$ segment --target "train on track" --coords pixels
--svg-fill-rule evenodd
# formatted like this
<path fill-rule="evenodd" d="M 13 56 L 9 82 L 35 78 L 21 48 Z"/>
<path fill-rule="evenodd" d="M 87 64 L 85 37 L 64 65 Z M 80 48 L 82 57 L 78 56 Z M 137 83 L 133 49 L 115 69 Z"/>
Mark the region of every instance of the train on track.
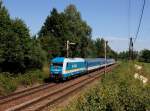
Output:
<path fill-rule="evenodd" d="M 71 77 L 76 76 L 83 74 L 85 74 L 92 71 L 105 67 L 105 65 L 107 66 L 111 65 L 115 63 L 115 60 L 113 59 L 107 59 L 106 62 L 104 58 L 69 58 L 61 57 L 57 57 L 53 59 L 52 59 L 50 67 L 50 79 L 55 80 L 65 80 Z"/>

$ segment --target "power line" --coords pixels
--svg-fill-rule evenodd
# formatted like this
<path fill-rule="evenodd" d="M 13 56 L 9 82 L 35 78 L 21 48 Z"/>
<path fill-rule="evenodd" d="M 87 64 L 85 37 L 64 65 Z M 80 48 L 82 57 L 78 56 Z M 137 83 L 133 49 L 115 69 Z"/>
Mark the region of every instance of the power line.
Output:
<path fill-rule="evenodd" d="M 130 22 L 131 10 L 130 12 L 131 8 L 131 0 L 129 0 L 128 11 L 128 35 L 130 38 Z"/>
<path fill-rule="evenodd" d="M 146 0 L 144 0 L 142 7 L 142 11 L 141 12 L 139 24 L 137 30 L 134 41 L 135 44 L 136 39 L 137 39 L 140 28 L 143 16 L 144 8 L 145 8 L 145 4 Z"/>
<path fill-rule="evenodd" d="M 129 58 L 127 59 L 132 60 L 133 60 L 133 38 L 131 36 L 130 31 L 130 27 L 131 23 L 130 25 L 131 13 L 131 0 L 129 0 L 128 5 L 128 37 L 130 38 L 129 47 Z"/>

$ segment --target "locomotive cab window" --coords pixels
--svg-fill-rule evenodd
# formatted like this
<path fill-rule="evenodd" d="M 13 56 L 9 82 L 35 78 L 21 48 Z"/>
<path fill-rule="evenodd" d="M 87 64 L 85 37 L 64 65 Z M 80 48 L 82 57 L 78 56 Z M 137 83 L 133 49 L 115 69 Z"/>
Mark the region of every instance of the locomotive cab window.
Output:
<path fill-rule="evenodd" d="M 63 65 L 63 63 L 52 63 L 53 66 L 58 66 L 62 67 Z"/>

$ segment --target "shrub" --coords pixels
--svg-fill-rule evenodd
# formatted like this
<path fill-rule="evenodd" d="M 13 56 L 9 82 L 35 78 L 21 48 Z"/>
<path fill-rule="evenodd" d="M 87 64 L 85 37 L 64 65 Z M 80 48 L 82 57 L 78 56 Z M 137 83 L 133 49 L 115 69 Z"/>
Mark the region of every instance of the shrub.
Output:
<path fill-rule="evenodd" d="M 17 87 L 17 83 L 14 79 L 13 76 L 12 78 L 10 73 L 8 73 L 4 72 L 6 73 L 1 73 L 0 76 L 0 90 L 1 88 L 0 93 L 2 95 L 6 95 L 8 93 L 15 91 Z"/>
<path fill-rule="evenodd" d="M 28 87 L 26 86 L 32 85 L 37 83 L 41 83 L 45 80 L 44 79 L 48 77 L 47 74 L 46 75 L 43 71 L 39 70 L 33 70 L 31 71 L 27 71 L 27 72 L 23 74 L 19 73 L 21 74 L 15 74 L 14 76 L 14 74 L 3 72 L 5 73 L 0 73 L 0 95 L 6 95 L 16 90 L 18 86 L 23 86 Z"/>
<path fill-rule="evenodd" d="M 27 86 L 28 85 L 32 85 L 38 82 L 41 82 L 39 83 L 43 82 L 44 78 L 46 78 L 44 73 L 43 72 L 39 70 L 34 70 L 36 71 L 28 71 L 26 74 L 20 75 L 17 77 L 18 81 L 21 85 Z"/>

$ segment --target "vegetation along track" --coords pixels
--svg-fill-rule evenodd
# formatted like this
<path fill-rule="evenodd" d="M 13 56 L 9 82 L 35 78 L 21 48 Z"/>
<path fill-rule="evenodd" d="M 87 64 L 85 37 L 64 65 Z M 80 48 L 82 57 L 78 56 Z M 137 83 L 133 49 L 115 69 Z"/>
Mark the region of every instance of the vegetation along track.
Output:
<path fill-rule="evenodd" d="M 35 87 L 34 91 L 32 90 L 29 91 L 24 94 L 20 94 L 21 96 L 20 97 L 16 95 L 15 94 L 16 98 L 16 99 L 6 99 L 5 101 L 5 97 L 3 100 L 4 102 L 1 101 L 0 106 L 0 110 L 10 110 L 10 111 L 14 110 L 18 111 L 17 110 L 21 111 L 20 110 L 26 111 L 33 110 L 40 110 L 45 107 L 49 105 L 53 104 L 58 101 L 58 100 L 63 98 L 75 91 L 86 85 L 91 82 L 100 77 L 99 73 L 104 71 L 104 69 L 100 69 L 102 70 L 96 71 L 94 72 L 84 76 L 79 77 L 79 78 L 62 83 L 57 84 L 53 83 L 49 84 L 49 88 L 47 85 L 43 86 L 45 88 L 41 88 L 43 87 L 36 89 Z M 108 67 L 107 70 L 107 71 L 111 70 L 112 67 Z M 15 98 L 14 95 L 11 97 L 9 98 Z"/>

